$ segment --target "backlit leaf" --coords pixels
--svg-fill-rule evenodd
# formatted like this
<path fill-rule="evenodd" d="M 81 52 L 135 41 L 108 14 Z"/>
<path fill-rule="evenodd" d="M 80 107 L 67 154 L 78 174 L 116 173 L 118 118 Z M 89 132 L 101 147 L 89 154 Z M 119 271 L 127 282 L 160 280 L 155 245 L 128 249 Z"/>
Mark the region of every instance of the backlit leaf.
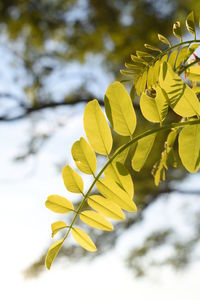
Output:
<path fill-rule="evenodd" d="M 52 211 L 56 213 L 64 214 L 74 210 L 74 206 L 73 205 L 70 201 L 65 198 L 58 195 L 50 195 L 47 199 L 45 203 L 46 207 Z"/>
<path fill-rule="evenodd" d="M 158 39 L 163 43 L 169 46 L 170 48 L 171 46 L 171 44 L 169 40 L 164 36 L 160 34 L 158 34 Z"/>
<path fill-rule="evenodd" d="M 194 17 L 194 13 L 192 10 L 191 14 L 190 12 L 186 19 L 186 26 L 189 32 L 195 35 L 196 34 L 195 31 L 195 24 Z"/>
<path fill-rule="evenodd" d="M 108 88 L 105 95 L 105 107 L 107 116 L 114 130 L 119 134 L 124 136 L 128 136 L 132 135 L 135 129 L 136 125 L 136 117 L 135 113 L 130 96 L 129 95 L 124 87 L 121 83 L 116 81 L 116 82 L 112 83 Z"/>
<path fill-rule="evenodd" d="M 107 199 L 99 195 L 91 195 L 93 196 L 89 196 L 88 203 L 89 206 L 98 212 L 111 219 L 118 220 L 123 220 L 125 217 L 123 212 L 119 206 L 110 200 Z"/>
<path fill-rule="evenodd" d="M 118 162 L 113 162 L 105 169 L 104 173 L 106 178 L 109 178 L 115 181 L 118 185 L 122 187 L 129 196 L 131 200 L 132 199 L 134 195 L 134 188 L 132 179 L 130 174 L 128 170 L 124 165 L 117 161 Z"/>
<path fill-rule="evenodd" d="M 107 155 L 110 153 L 112 146 L 113 140 L 112 142 L 112 137 L 110 128 L 107 122 L 104 114 L 97 100 L 93 100 L 88 103 L 85 108 L 84 115 L 84 128 L 88 139 L 91 145 L 95 151 L 96 152 L 103 155 Z"/>
<path fill-rule="evenodd" d="M 175 37 L 182 39 L 182 35 L 180 22 L 178 21 L 174 23 L 173 26 L 173 33 Z"/>
<path fill-rule="evenodd" d="M 161 122 L 161 118 L 160 118 L 158 110 L 156 104 L 155 98 L 153 98 L 149 96 L 144 93 L 141 95 L 140 102 L 140 108 L 143 115 L 147 120 L 154 123 L 158 123 Z"/>
<path fill-rule="evenodd" d="M 129 211 L 135 212 L 137 209 L 135 204 L 130 197 L 116 182 L 109 178 L 102 178 L 104 179 L 100 179 L 96 184 L 96 186 L 100 193 L 106 198 L 112 201 L 118 205 L 123 209 Z"/>
<path fill-rule="evenodd" d="M 112 223 L 111 223 L 101 215 L 95 211 L 87 210 L 80 213 L 80 217 L 81 221 L 85 223 L 91 227 L 106 231 L 110 231 L 113 230 L 113 226 Z"/>
<path fill-rule="evenodd" d="M 180 132 L 178 142 L 179 140 L 179 154 L 182 162 L 184 166 L 189 172 L 194 173 L 198 171 L 200 167 L 200 125 L 198 124 L 196 125 L 190 125 L 183 128 Z"/>
<path fill-rule="evenodd" d="M 200 66 L 190 66 L 192 67 L 188 68 L 186 74 L 187 76 L 191 81 L 200 82 Z"/>
<path fill-rule="evenodd" d="M 60 249 L 61 248 L 64 241 L 63 239 L 56 241 L 49 249 L 46 256 L 45 260 L 45 264 L 47 269 L 50 269 L 52 264 Z"/>
<path fill-rule="evenodd" d="M 137 144 L 136 149 L 133 156 L 132 161 L 132 168 L 138 172 L 139 172 L 144 165 L 149 155 L 155 140 L 156 134 L 152 134 L 139 140 Z"/>
<path fill-rule="evenodd" d="M 62 175 L 65 187 L 67 188 L 67 190 L 73 193 L 83 193 L 83 190 L 84 186 L 83 181 L 80 175 L 68 165 L 67 165 L 63 168 L 62 173 Z"/>
<path fill-rule="evenodd" d="M 183 117 L 191 117 L 196 115 L 200 115 L 200 104 L 198 99 L 194 92 L 172 69 L 170 65 L 165 62 L 161 65 L 159 80 L 159 81 L 161 88 L 165 91 L 167 95 L 169 100 L 169 104 L 174 111 L 179 115 Z"/>
<path fill-rule="evenodd" d="M 56 234 L 56 233 L 63 229 L 67 227 L 67 224 L 65 222 L 61 221 L 56 221 L 58 222 L 55 222 L 51 224 L 52 234 L 52 239 Z"/>
<path fill-rule="evenodd" d="M 158 47 L 150 45 L 151 44 L 144 44 L 145 48 L 146 48 L 150 50 L 162 53 L 161 49 L 158 48 Z"/>
<path fill-rule="evenodd" d="M 71 150 L 72 156 L 79 170 L 87 174 L 93 174 L 95 173 L 97 164 L 96 157 L 94 150 L 92 148 L 88 143 L 82 136 L 79 141 L 76 141 L 73 145 Z"/>
<path fill-rule="evenodd" d="M 88 234 L 85 233 L 82 229 L 75 227 L 73 227 L 72 230 L 72 235 L 75 241 L 82 247 L 88 251 L 93 252 L 95 252 L 97 249 L 95 245 L 91 239 Z"/>

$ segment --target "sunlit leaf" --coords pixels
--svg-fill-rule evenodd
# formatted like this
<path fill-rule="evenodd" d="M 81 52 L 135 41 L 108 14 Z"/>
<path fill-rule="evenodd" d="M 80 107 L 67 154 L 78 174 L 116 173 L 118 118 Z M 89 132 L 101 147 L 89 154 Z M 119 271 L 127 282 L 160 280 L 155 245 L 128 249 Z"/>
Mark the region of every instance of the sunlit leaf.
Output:
<path fill-rule="evenodd" d="M 84 115 L 84 128 L 88 139 L 91 145 L 95 151 L 96 152 L 103 155 L 107 155 L 110 153 L 112 146 L 112 137 L 110 128 L 107 122 L 104 114 L 100 107 L 100 106 L 97 100 L 93 100 L 88 103 L 85 108 Z"/>
<path fill-rule="evenodd" d="M 171 46 L 171 44 L 169 40 L 164 36 L 160 34 L 158 34 L 158 39 L 163 43 L 169 46 L 170 48 Z"/>
<path fill-rule="evenodd" d="M 61 248 L 64 241 L 63 239 L 57 241 L 53 244 L 52 244 L 47 253 L 45 260 L 45 264 L 47 269 L 50 269 L 52 264 L 60 249 Z"/>
<path fill-rule="evenodd" d="M 187 76 L 191 81 L 200 82 L 200 66 L 190 66 L 192 67 L 188 68 L 186 74 Z"/>
<path fill-rule="evenodd" d="M 88 197 L 88 205 L 92 208 L 98 212 L 111 219 L 118 220 L 123 220 L 125 217 L 123 212 L 119 206 L 110 200 L 107 199 L 99 195 L 93 195 Z"/>
<path fill-rule="evenodd" d="M 108 88 L 105 95 L 105 107 L 107 116 L 114 130 L 119 134 L 124 136 L 128 136 L 132 135 L 135 129 L 136 125 L 136 117 L 135 113 L 130 96 L 129 95 L 124 87 L 121 83 L 116 81 L 116 82 L 112 83 Z"/>
<path fill-rule="evenodd" d="M 95 245 L 91 239 L 88 234 L 85 233 L 82 229 L 75 227 L 73 227 L 72 230 L 72 235 L 75 241 L 82 247 L 88 251 L 93 252 L 95 252 L 97 249 Z"/>
<path fill-rule="evenodd" d="M 198 124 L 196 125 L 191 125 L 183 128 L 180 132 L 178 142 L 179 140 L 179 154 L 182 162 L 184 166 L 189 172 L 194 173 L 198 171 L 200 167 L 200 125 Z"/>
<path fill-rule="evenodd" d="M 67 190 L 73 193 L 83 193 L 83 190 L 84 186 L 83 181 L 80 175 L 68 165 L 67 165 L 63 168 L 62 173 L 62 175 L 65 187 L 67 188 Z"/>
<path fill-rule="evenodd" d="M 149 96 L 144 93 L 141 96 L 140 101 L 140 105 L 141 111 L 144 117 L 149 121 L 155 123 L 159 123 L 161 122 L 161 118 L 160 118 L 158 110 L 156 105 L 155 98 L 153 98 Z"/>
<path fill-rule="evenodd" d="M 55 222 L 51 224 L 52 234 L 52 239 L 56 234 L 57 233 L 61 230 L 67 227 L 67 224 L 63 221 L 59 221 Z"/>
<path fill-rule="evenodd" d="M 152 134 L 152 135 L 147 136 L 138 141 L 132 160 L 132 168 L 138 172 L 139 172 L 144 165 L 150 153 L 155 140 L 156 134 Z"/>
<path fill-rule="evenodd" d="M 95 211 L 87 210 L 80 213 L 80 217 L 81 221 L 85 223 L 91 227 L 106 231 L 110 231 L 113 230 L 113 226 L 112 223 L 111 223 L 101 215 Z"/>
<path fill-rule="evenodd" d="M 192 10 L 191 14 L 190 12 L 186 19 L 186 26 L 189 32 L 195 35 L 196 35 L 195 30 L 195 24 L 194 17 L 194 13 Z"/>
<path fill-rule="evenodd" d="M 155 46 L 150 45 L 148 44 L 144 44 L 145 48 L 146 48 L 150 50 L 162 53 L 162 50 Z"/>
<path fill-rule="evenodd" d="M 113 162 L 108 166 L 104 172 L 106 178 L 109 178 L 113 180 L 117 183 L 118 183 L 120 187 L 122 187 L 125 191 L 130 197 L 130 199 L 132 199 L 134 195 L 134 188 L 132 179 L 130 173 L 126 167 L 124 165 L 117 161 L 118 162 Z"/>
<path fill-rule="evenodd" d="M 174 111 L 179 115 L 183 117 L 191 117 L 196 115 L 200 115 L 200 104 L 198 99 L 194 92 L 172 69 L 170 65 L 165 62 L 161 65 L 159 80 L 159 81 L 161 88 L 165 91 L 167 95 L 169 100 L 169 104 Z"/>
<path fill-rule="evenodd" d="M 70 201 L 65 198 L 58 195 L 49 195 L 45 203 L 46 207 L 52 211 L 56 213 L 64 214 L 74 210 L 74 206 L 73 205 Z"/>
<path fill-rule="evenodd" d="M 71 150 L 72 156 L 79 170 L 87 174 L 93 174 L 95 173 L 97 164 L 96 157 L 94 150 L 92 148 L 88 143 L 82 136 L 79 141 L 76 141 L 73 145 Z"/>
<path fill-rule="evenodd" d="M 180 22 L 178 21 L 174 23 L 173 26 L 173 33 L 175 37 L 182 39 L 182 35 Z"/>
<path fill-rule="evenodd" d="M 96 186 L 100 193 L 106 198 L 112 201 L 118 205 L 123 209 L 129 211 L 135 212 L 137 209 L 135 204 L 130 197 L 116 182 L 109 178 L 103 178 L 96 183 Z"/>

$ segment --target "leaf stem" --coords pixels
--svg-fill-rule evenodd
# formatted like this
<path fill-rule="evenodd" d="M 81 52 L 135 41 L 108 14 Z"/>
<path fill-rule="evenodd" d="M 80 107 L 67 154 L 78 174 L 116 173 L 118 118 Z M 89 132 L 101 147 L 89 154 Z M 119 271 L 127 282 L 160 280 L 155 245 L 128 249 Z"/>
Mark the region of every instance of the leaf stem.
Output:
<path fill-rule="evenodd" d="M 200 119 L 197 119 L 193 120 L 176 123 L 173 123 L 164 125 L 160 127 L 157 126 L 152 129 L 148 130 L 141 134 L 140 134 L 125 144 L 117 151 L 112 155 L 95 178 L 88 190 L 89 191 L 85 194 L 83 199 L 79 205 L 73 218 L 68 230 L 63 239 L 63 241 L 67 238 L 74 223 L 75 223 L 76 219 L 80 213 L 80 212 L 92 190 L 94 186 L 100 177 L 111 162 L 120 154 L 126 149 L 143 138 L 147 136 L 149 136 L 155 133 L 164 131 L 169 130 L 175 128 L 179 128 L 184 127 L 190 125 L 200 124 Z"/>

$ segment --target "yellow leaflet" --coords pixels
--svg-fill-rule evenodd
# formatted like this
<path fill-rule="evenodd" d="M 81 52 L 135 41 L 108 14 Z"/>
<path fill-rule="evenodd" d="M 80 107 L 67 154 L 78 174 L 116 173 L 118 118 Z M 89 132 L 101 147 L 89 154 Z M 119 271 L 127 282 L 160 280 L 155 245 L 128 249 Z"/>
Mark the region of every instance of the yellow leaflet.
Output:
<path fill-rule="evenodd" d="M 152 135 L 147 136 L 138 141 L 132 160 L 132 168 L 138 172 L 141 170 L 145 163 L 150 153 L 155 140 L 156 134 L 152 134 Z"/>
<path fill-rule="evenodd" d="M 179 146 L 179 154 L 182 162 L 184 166 L 189 172 L 194 173 L 198 171 L 200 167 L 200 125 L 198 124 L 196 125 L 190 125 L 182 129 L 179 135 L 179 140 L 178 138 Z"/>
<path fill-rule="evenodd" d="M 54 237 L 56 233 L 63 229 L 67 227 L 67 224 L 65 222 L 61 221 L 56 221 L 58 222 L 55 222 L 51 224 L 52 234 L 52 238 Z"/>
<path fill-rule="evenodd" d="M 161 119 L 159 115 L 155 100 L 154 98 L 150 97 L 144 93 L 142 93 L 140 100 L 140 108 L 143 115 L 148 121 L 155 123 L 160 123 L 161 121 Z"/>
<path fill-rule="evenodd" d="M 113 230 L 113 226 L 112 223 L 111 223 L 101 215 L 99 213 L 89 210 L 87 210 L 80 213 L 80 217 L 81 221 L 82 221 L 88 225 L 94 228 L 95 228 L 106 231 L 111 231 Z"/>
<path fill-rule="evenodd" d="M 50 195 L 47 199 L 45 203 L 46 207 L 52 211 L 56 213 L 64 214 L 74 210 L 74 206 L 73 205 L 70 201 L 65 198 L 58 195 Z"/>
<path fill-rule="evenodd" d="M 118 220 L 123 220 L 125 217 L 123 212 L 118 205 L 111 201 L 99 195 L 93 195 L 89 197 L 88 201 L 88 205 L 95 210 L 100 213 L 111 219 Z"/>
<path fill-rule="evenodd" d="M 200 104 L 198 99 L 194 92 L 188 85 L 184 83 L 180 77 L 173 71 L 170 65 L 165 62 L 161 65 L 159 80 L 159 83 L 161 87 L 166 93 L 169 99 L 169 104 L 174 111 L 179 115 L 183 117 L 191 117 L 195 115 L 200 115 Z"/>
<path fill-rule="evenodd" d="M 128 136 L 132 135 L 136 127 L 136 117 L 135 113 L 130 96 L 129 95 L 124 87 L 121 83 L 116 81 L 117 82 L 112 83 L 108 88 L 105 95 L 105 107 L 107 116 L 114 130 L 119 134 L 124 136 Z"/>
<path fill-rule="evenodd" d="M 97 249 L 95 245 L 91 239 L 88 234 L 87 234 L 82 230 L 79 228 L 75 227 L 73 228 L 72 229 L 72 235 L 75 241 L 81 246 L 88 251 L 93 252 L 95 252 Z"/>
<path fill-rule="evenodd" d="M 102 195 L 115 203 L 125 210 L 134 212 L 137 211 L 136 205 L 135 204 L 127 193 L 121 188 L 120 188 L 118 184 L 111 179 L 109 178 L 102 178 L 104 179 L 100 179 L 96 184 L 96 186 L 99 191 Z"/>
<path fill-rule="evenodd" d="M 73 193 L 83 193 L 83 189 L 84 187 L 83 181 L 80 175 L 75 171 L 68 165 L 67 165 L 63 168 L 62 173 L 64 184 L 67 190 Z"/>
<path fill-rule="evenodd" d="M 157 85 L 155 88 L 156 92 L 156 97 L 155 99 L 156 105 L 161 122 L 162 121 L 164 120 L 167 115 L 168 111 L 168 99 L 166 94 L 164 90 Z"/>
<path fill-rule="evenodd" d="M 149 67 L 147 79 L 147 85 L 148 89 L 151 89 L 154 84 L 154 65 L 153 65 Z"/>
<path fill-rule="evenodd" d="M 128 170 L 124 165 L 119 162 L 113 162 L 105 169 L 104 173 L 106 178 L 110 178 L 111 179 L 120 185 L 125 191 L 129 196 L 131 200 L 132 199 L 134 195 L 134 188 L 132 179 L 130 174 Z"/>
<path fill-rule="evenodd" d="M 174 36 L 181 39 L 182 37 L 181 26 L 179 21 L 178 21 L 174 23 L 173 26 L 173 32 Z"/>
<path fill-rule="evenodd" d="M 45 264 L 47 269 L 50 269 L 52 264 L 60 249 L 61 248 L 64 241 L 63 239 L 56 241 L 49 249 L 46 256 L 45 260 Z"/>
<path fill-rule="evenodd" d="M 200 66 L 194 66 L 190 67 L 188 70 L 187 68 L 187 73 L 186 73 L 188 78 L 192 81 L 200 82 Z"/>
<path fill-rule="evenodd" d="M 73 145 L 71 150 L 72 156 L 79 170 L 87 174 L 93 174 L 95 173 L 97 164 L 96 157 L 94 150 L 92 148 L 82 136 L 79 141 L 76 141 Z"/>
<path fill-rule="evenodd" d="M 113 142 L 110 128 L 107 122 L 104 114 L 100 107 L 100 106 L 97 100 L 93 100 L 88 103 L 85 108 L 84 113 L 84 128 L 88 139 L 91 145 L 95 151 L 96 152 L 103 155 L 108 155 L 110 152 L 112 148 L 112 144 Z"/>

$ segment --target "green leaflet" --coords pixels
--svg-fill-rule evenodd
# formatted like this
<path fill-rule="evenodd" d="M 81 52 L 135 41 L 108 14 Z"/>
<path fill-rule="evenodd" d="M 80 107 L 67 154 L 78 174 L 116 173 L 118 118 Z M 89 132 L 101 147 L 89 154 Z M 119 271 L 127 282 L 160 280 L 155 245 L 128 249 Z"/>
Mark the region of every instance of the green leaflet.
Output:
<path fill-rule="evenodd" d="M 49 249 L 46 256 L 45 260 L 45 264 L 47 269 L 50 269 L 52 264 L 60 249 L 61 248 L 64 241 L 64 239 L 62 239 L 57 241 L 49 248 Z"/>
<path fill-rule="evenodd" d="M 118 205 L 123 209 L 129 211 L 135 212 L 137 209 L 135 204 L 130 197 L 116 182 L 109 178 L 102 178 L 104 179 L 100 179 L 96 184 L 96 186 L 100 193 L 106 198 L 112 201 Z"/>
<path fill-rule="evenodd" d="M 150 45 L 151 44 L 144 44 L 145 48 L 146 48 L 150 50 L 162 53 L 161 49 L 158 48 L 158 47 Z"/>
<path fill-rule="evenodd" d="M 179 140 L 178 138 L 179 146 L 179 154 L 182 162 L 184 166 L 189 172 L 194 173 L 198 171 L 200 167 L 200 125 L 198 124 L 196 125 L 188 126 L 182 129 L 179 135 Z"/>
<path fill-rule="evenodd" d="M 95 210 L 105 216 L 111 219 L 117 220 L 121 220 L 125 219 L 124 213 L 123 212 L 118 205 L 111 201 L 99 195 L 93 195 L 89 197 L 88 201 L 88 205 Z"/>
<path fill-rule="evenodd" d="M 86 250 L 91 252 L 95 252 L 97 249 L 95 245 L 91 239 L 88 234 L 85 233 L 82 229 L 75 227 L 73 228 L 72 229 L 72 235 L 75 241 L 82 247 Z"/>
<path fill-rule="evenodd" d="M 100 106 L 97 100 L 93 100 L 88 103 L 85 108 L 84 113 L 84 128 L 88 139 L 91 145 L 95 151 L 96 152 L 103 155 L 108 155 L 110 152 L 112 148 L 112 144 L 113 142 L 110 128 L 107 122 L 104 114 L 100 107 Z"/>
<path fill-rule="evenodd" d="M 73 145 L 71 150 L 72 156 L 79 170 L 87 174 L 93 174 L 95 173 L 97 164 L 95 152 L 83 137 L 81 137 L 79 141 L 76 141 Z"/>
<path fill-rule="evenodd" d="M 83 193 L 83 190 L 84 186 L 83 181 L 80 175 L 75 171 L 68 165 L 67 165 L 63 168 L 62 172 L 62 175 L 65 187 L 67 188 L 67 190 L 73 193 Z"/>
<path fill-rule="evenodd" d="M 193 91 L 188 85 L 184 83 L 180 77 L 174 72 L 173 71 L 170 65 L 165 62 L 161 65 L 159 80 L 159 82 L 161 87 L 166 93 L 169 99 L 169 103 L 172 109 L 179 115 L 183 117 L 191 117 L 196 115 L 200 116 L 200 104 L 198 99 Z"/>
<path fill-rule="evenodd" d="M 56 213 L 64 214 L 74 210 L 73 204 L 68 200 L 65 198 L 58 195 L 49 195 L 45 203 L 46 207 L 52 211 Z"/>
<path fill-rule="evenodd" d="M 94 211 L 88 210 L 81 212 L 80 217 L 81 221 L 90 226 L 94 228 L 106 231 L 111 231 L 113 230 L 113 226 L 112 223 L 111 223 L 101 215 L 98 213 Z"/>
<path fill-rule="evenodd" d="M 194 17 L 194 13 L 192 10 L 191 14 L 190 12 L 186 19 L 186 26 L 189 32 L 193 34 L 195 37 L 196 39 L 195 24 Z"/>
<path fill-rule="evenodd" d="M 52 234 L 52 239 L 56 234 L 57 233 L 61 230 L 67 227 L 67 224 L 65 222 L 61 221 L 56 221 L 58 222 L 55 222 L 51 224 Z"/>
<path fill-rule="evenodd" d="M 124 136 L 128 136 L 132 135 L 136 127 L 136 117 L 135 112 L 133 108 L 132 102 L 130 97 L 123 85 L 119 82 L 115 81 L 117 82 L 112 83 L 108 88 L 105 95 L 105 107 L 107 116 L 114 130 L 119 134 Z"/>
<path fill-rule="evenodd" d="M 169 46 L 170 48 L 171 46 L 171 44 L 169 40 L 164 36 L 160 34 L 158 34 L 158 39 L 163 43 Z"/>
<path fill-rule="evenodd" d="M 178 21 L 174 23 L 173 26 L 173 33 L 175 37 L 180 38 L 180 41 L 182 39 L 182 35 L 181 26 L 179 21 Z"/>
<path fill-rule="evenodd" d="M 154 143 L 156 136 L 156 134 L 152 134 L 152 135 L 145 137 L 138 142 L 132 160 L 132 167 L 135 171 L 139 172 L 141 170 L 145 163 L 150 153 Z"/>

